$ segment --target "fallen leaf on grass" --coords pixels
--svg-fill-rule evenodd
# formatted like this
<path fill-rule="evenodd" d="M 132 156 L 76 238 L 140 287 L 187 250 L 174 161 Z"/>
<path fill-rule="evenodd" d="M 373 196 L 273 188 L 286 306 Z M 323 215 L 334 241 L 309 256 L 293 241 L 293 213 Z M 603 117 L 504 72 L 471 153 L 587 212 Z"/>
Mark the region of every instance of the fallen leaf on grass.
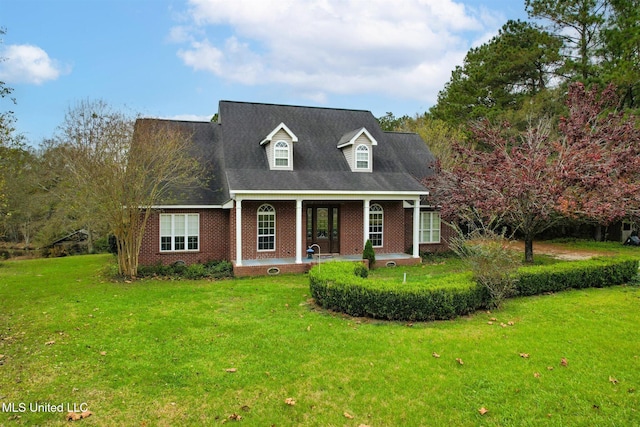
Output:
<path fill-rule="evenodd" d="M 520 357 L 523 358 L 527 359 L 531 356 L 527 353 L 520 353 Z"/>
<path fill-rule="evenodd" d="M 237 372 L 237 368 L 229 368 L 225 370 L 225 371 L 229 373 L 233 373 Z"/>
<path fill-rule="evenodd" d="M 617 384 L 618 382 L 619 381 L 615 378 L 611 376 L 609 376 L 609 382 L 614 383 L 612 384 Z"/>
<path fill-rule="evenodd" d="M 507 324 L 510 326 L 514 326 L 515 324 L 515 322 L 511 321 L 510 320 Z"/>
<path fill-rule="evenodd" d="M 566 367 L 568 364 L 568 362 L 566 358 L 562 358 L 561 361 L 561 365 Z"/>
<path fill-rule="evenodd" d="M 535 378 L 540 378 L 541 376 L 542 375 L 538 372 L 535 372 L 534 375 Z"/>
<path fill-rule="evenodd" d="M 45 345 L 49 346 L 55 344 L 55 340 L 53 340 L 46 342 Z"/>
<path fill-rule="evenodd" d="M 357 427 L 371 427 L 369 425 L 361 424 Z"/>
<path fill-rule="evenodd" d="M 105 351 L 101 351 L 103 352 L 100 352 L 101 357 L 102 356 L 106 356 L 107 352 Z"/>
<path fill-rule="evenodd" d="M 440 358 L 440 355 L 438 353 L 434 352 L 433 354 L 432 352 L 432 356 L 435 358 Z"/>
<path fill-rule="evenodd" d="M 75 421 L 83 419 L 90 417 L 90 416 L 94 414 L 90 411 L 85 411 L 81 413 L 73 412 L 68 412 L 65 418 L 68 421 Z"/>
<path fill-rule="evenodd" d="M 284 400 L 287 405 L 293 406 L 297 403 L 296 402 L 293 398 L 288 398 Z"/>
<path fill-rule="evenodd" d="M 464 363 L 462 359 L 460 358 L 456 358 L 456 363 L 457 361 L 460 365 L 464 365 Z"/>
<path fill-rule="evenodd" d="M 548 370 L 550 371 L 554 369 L 554 367 L 552 366 L 548 366 L 547 369 Z"/>
<path fill-rule="evenodd" d="M 345 418 L 352 419 L 355 417 L 347 412 L 343 412 L 345 413 L 343 414 Z"/>
<path fill-rule="evenodd" d="M 488 411 L 489 410 L 484 407 L 481 407 L 478 411 L 481 415 L 485 415 Z"/>
<path fill-rule="evenodd" d="M 242 418 L 242 416 L 238 414 L 234 413 L 232 413 L 228 418 L 232 420 L 241 420 Z"/>
<path fill-rule="evenodd" d="M 488 321 L 487 324 L 489 325 L 493 325 L 494 322 L 492 321 Z"/>

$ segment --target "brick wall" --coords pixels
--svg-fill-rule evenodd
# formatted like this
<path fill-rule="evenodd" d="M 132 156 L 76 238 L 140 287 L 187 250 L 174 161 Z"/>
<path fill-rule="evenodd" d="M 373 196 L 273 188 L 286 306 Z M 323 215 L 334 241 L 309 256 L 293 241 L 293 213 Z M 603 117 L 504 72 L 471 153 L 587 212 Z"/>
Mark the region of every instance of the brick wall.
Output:
<path fill-rule="evenodd" d="M 199 244 L 200 250 L 193 252 L 189 251 L 175 252 L 160 252 L 160 229 L 159 212 L 152 213 L 145 228 L 139 260 L 140 265 L 167 264 L 182 260 L 188 264 L 195 263 L 204 263 L 211 260 L 229 260 L 229 210 L 217 209 L 195 210 L 179 209 L 162 211 L 162 213 L 200 213 L 200 229 Z"/>
<path fill-rule="evenodd" d="M 257 209 L 266 202 L 261 201 L 242 201 L 242 259 L 290 258 L 295 257 L 295 237 L 296 223 L 295 216 L 296 212 L 295 205 L 295 201 L 282 201 L 267 203 L 273 206 L 275 210 L 276 226 L 275 250 L 269 251 L 258 251 L 257 246 Z M 234 214 L 231 240 L 235 240 L 235 211 Z M 231 258 L 235 260 L 235 244 L 234 244 Z"/>

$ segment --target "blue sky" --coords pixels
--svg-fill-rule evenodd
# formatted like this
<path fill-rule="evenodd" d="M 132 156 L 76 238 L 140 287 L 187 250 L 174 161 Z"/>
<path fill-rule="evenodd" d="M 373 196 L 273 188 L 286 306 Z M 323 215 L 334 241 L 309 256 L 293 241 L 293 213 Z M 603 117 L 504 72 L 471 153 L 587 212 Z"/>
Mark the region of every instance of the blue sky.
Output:
<path fill-rule="evenodd" d="M 33 146 L 54 135 L 67 110 L 82 100 L 102 100 L 119 109 L 143 116 L 207 121 L 216 111 L 219 100 L 229 100 L 360 109 L 370 110 L 377 118 L 390 111 L 397 115 L 423 113 L 433 104 L 454 67 L 460 64 L 469 48 L 488 41 L 508 19 L 526 19 L 523 1 L 497 0 L 8 0 L 0 0 L 0 26 L 7 30 L 0 48 L 0 80 L 14 89 L 17 106 L 6 99 L 0 100 L 0 111 L 13 110 L 17 119 L 17 128 Z"/>

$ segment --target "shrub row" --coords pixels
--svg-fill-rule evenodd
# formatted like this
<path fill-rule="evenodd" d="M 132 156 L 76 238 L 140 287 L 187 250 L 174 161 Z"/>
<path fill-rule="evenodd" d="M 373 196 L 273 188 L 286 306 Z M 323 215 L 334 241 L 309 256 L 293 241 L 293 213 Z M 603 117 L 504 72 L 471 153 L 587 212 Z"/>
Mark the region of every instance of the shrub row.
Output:
<path fill-rule="evenodd" d="M 517 296 L 528 296 L 551 292 L 557 292 L 573 288 L 577 289 L 593 287 L 604 287 L 618 285 L 628 282 L 638 274 L 638 260 L 631 257 L 620 256 L 613 258 L 597 258 L 581 261 L 577 261 L 541 266 L 534 266 L 521 268 L 518 273 L 518 281 L 516 287 Z"/>
<path fill-rule="evenodd" d="M 361 268 L 359 263 L 350 263 L 336 262 L 323 264 L 319 267 L 314 267 L 309 273 L 311 294 L 319 305 L 325 308 L 346 313 L 358 317 L 363 316 L 391 320 L 408 320 L 412 321 L 443 320 L 470 313 L 487 304 L 488 294 L 486 290 L 472 281 L 470 274 L 455 274 L 428 279 L 424 283 L 398 285 L 387 282 L 368 279 L 356 275 L 356 270 Z"/>
<path fill-rule="evenodd" d="M 390 320 L 417 321 L 444 320 L 471 313 L 489 307 L 490 297 L 486 288 L 474 282 L 470 273 L 460 273 L 431 277 L 425 276 L 424 282 L 401 284 L 380 280 L 367 279 L 362 272 L 362 263 L 330 262 L 315 267 L 309 272 L 310 290 L 317 303 L 324 308 L 341 312 L 358 317 L 362 316 Z M 638 261 L 630 258 L 618 257 L 569 262 L 545 266 L 523 268 L 519 271 L 517 289 L 519 295 L 532 295 L 574 288 L 597 287 L 618 285 L 629 281 L 638 274 Z"/>
<path fill-rule="evenodd" d="M 231 263 L 227 261 L 210 261 L 204 264 L 195 264 L 187 265 L 180 263 L 176 263 L 168 265 L 159 264 L 148 266 L 139 266 L 138 271 L 138 277 L 161 277 L 194 279 L 212 278 L 217 279 L 231 277 L 233 276 L 233 267 Z"/>

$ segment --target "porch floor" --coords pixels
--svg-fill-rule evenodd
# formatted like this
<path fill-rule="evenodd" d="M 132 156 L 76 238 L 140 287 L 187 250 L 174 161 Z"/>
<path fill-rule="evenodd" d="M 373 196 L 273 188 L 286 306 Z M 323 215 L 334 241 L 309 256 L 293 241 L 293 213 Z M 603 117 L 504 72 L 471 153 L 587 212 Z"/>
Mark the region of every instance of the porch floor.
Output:
<path fill-rule="evenodd" d="M 289 258 L 271 258 L 242 260 L 242 265 L 248 267 L 282 265 L 295 264 L 295 257 Z M 351 261 L 353 262 L 362 260 L 362 255 L 357 255 L 322 254 L 320 257 L 320 262 L 329 261 Z M 376 254 L 376 263 L 380 262 L 380 264 L 385 263 L 390 261 L 407 260 L 413 259 L 411 255 L 403 253 L 392 253 L 390 254 Z M 309 259 L 305 256 L 302 260 L 302 264 L 314 264 L 318 263 L 318 255 L 314 255 L 312 259 Z"/>

